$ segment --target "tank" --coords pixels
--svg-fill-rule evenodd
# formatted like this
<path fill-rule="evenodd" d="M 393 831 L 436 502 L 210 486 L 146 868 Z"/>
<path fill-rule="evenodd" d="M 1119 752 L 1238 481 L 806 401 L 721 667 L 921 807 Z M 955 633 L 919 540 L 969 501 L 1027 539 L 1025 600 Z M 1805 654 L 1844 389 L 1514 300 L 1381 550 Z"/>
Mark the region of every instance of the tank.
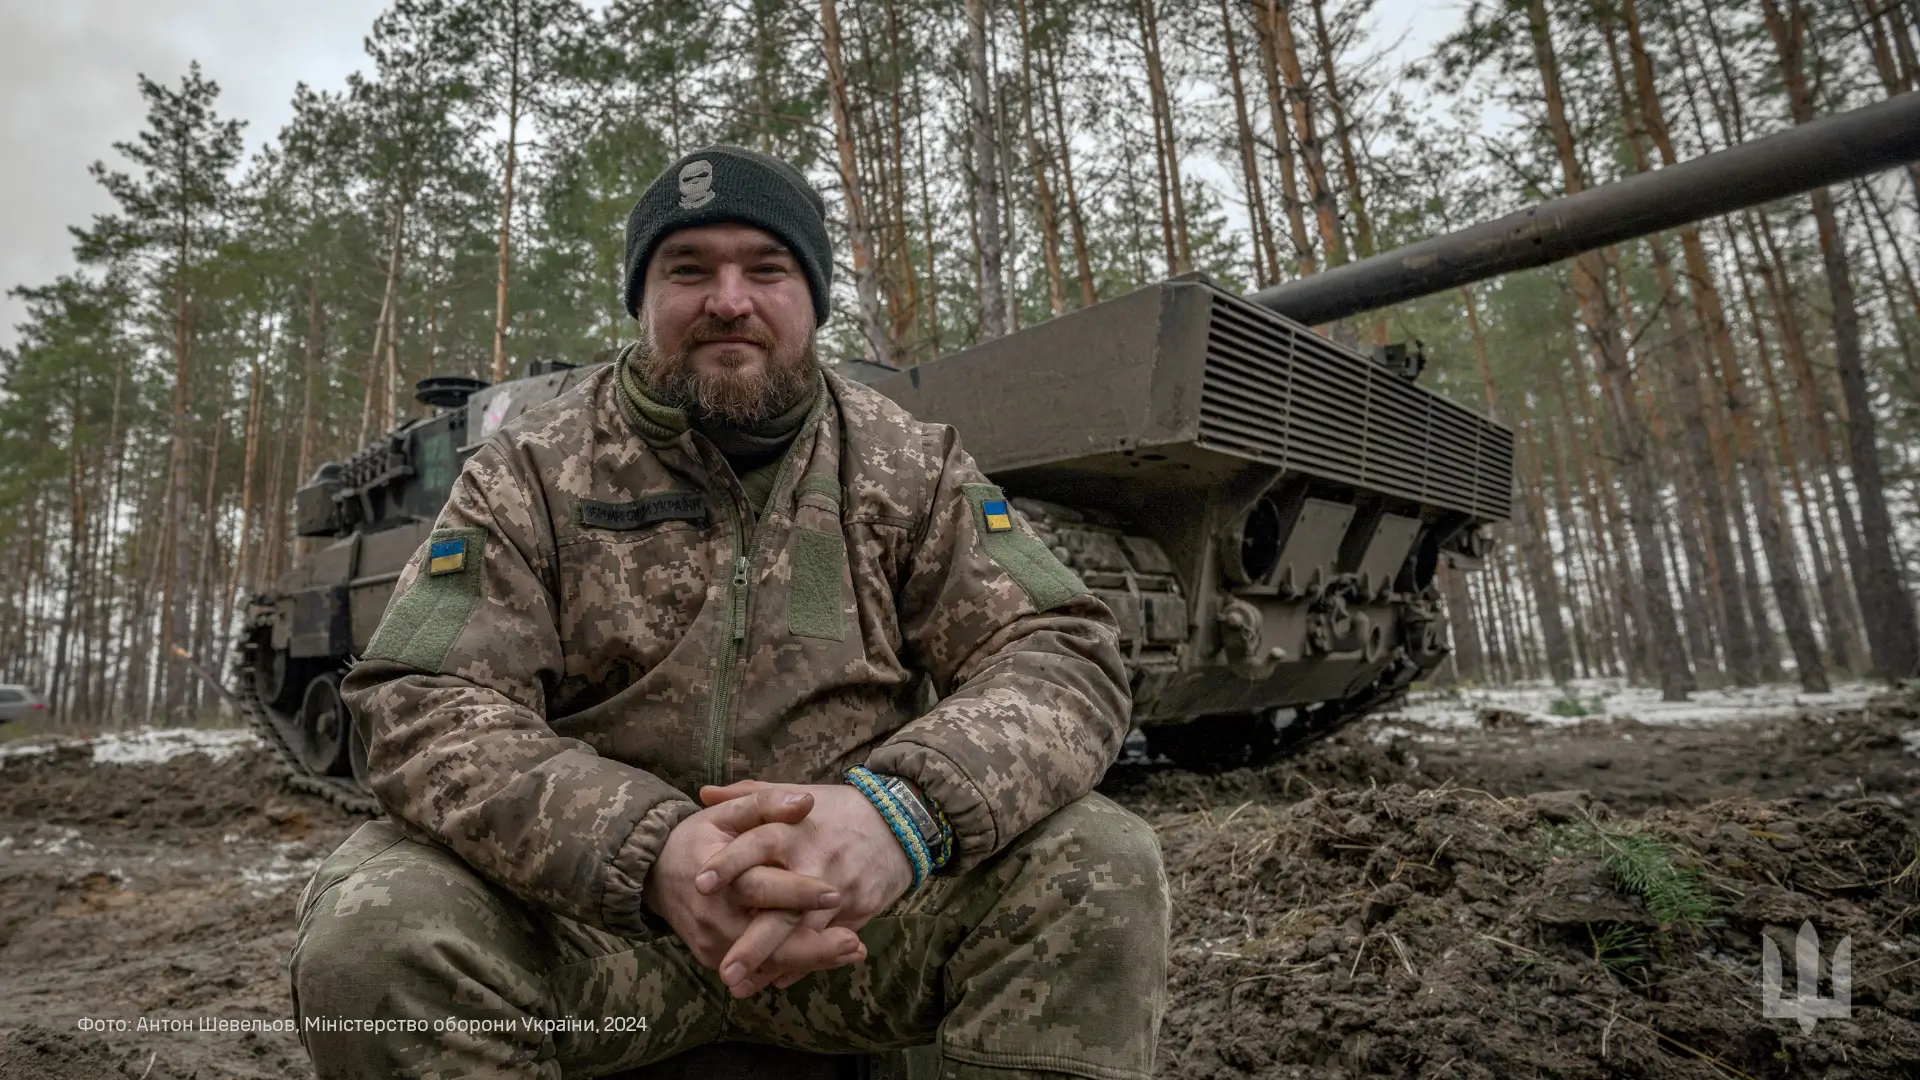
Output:
<path fill-rule="evenodd" d="M 1264 762 L 1390 702 L 1445 660 L 1449 634 L 1434 577 L 1442 563 L 1475 570 L 1511 509 L 1513 437 L 1508 429 L 1415 383 L 1425 359 L 1416 345 L 1357 352 L 1313 331 L 1320 324 L 1920 159 L 1920 95 L 1909 94 L 1243 297 L 1196 275 L 1165 281 L 908 370 L 845 362 L 836 370 L 883 393 L 923 420 L 947 423 L 1043 539 L 1115 613 L 1134 694 L 1134 722 L 1148 752 L 1195 769 Z M 337 693 L 340 675 L 373 635 L 401 568 L 424 540 L 465 457 L 506 421 L 572 387 L 589 368 L 535 362 L 524 377 L 493 386 L 456 376 L 423 380 L 416 395 L 437 414 L 402 426 L 344 462 L 324 465 L 295 495 L 298 534 L 326 542 L 250 603 L 237 689 L 257 731 L 280 756 L 294 785 L 363 812 L 377 809 L 364 786 L 365 759 Z"/>

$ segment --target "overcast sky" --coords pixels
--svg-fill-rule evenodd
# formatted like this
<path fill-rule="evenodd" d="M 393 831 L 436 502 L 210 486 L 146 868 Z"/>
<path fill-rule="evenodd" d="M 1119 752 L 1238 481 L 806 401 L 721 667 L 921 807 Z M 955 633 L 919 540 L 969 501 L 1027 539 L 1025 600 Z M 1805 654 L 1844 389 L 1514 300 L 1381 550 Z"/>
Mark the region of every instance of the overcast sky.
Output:
<path fill-rule="evenodd" d="M 97 159 L 119 166 L 111 143 L 134 137 L 146 115 L 135 75 L 173 84 L 196 58 L 221 87 L 220 112 L 246 121 L 245 138 L 251 152 L 288 121 L 293 87 L 303 81 L 319 89 L 336 89 L 363 63 L 362 40 L 386 0 L 0 0 L 0 231 L 0 293 L 19 284 L 43 284 L 73 267 L 68 226 L 86 224 L 111 203 L 86 170 Z M 1457 20 L 1456 4 L 1429 0 L 1385 0 L 1373 16 L 1382 44 L 1406 34 L 1400 53 L 1417 55 Z M 0 297 L 0 347 L 12 345 L 23 307 L 12 299 Z"/>
<path fill-rule="evenodd" d="M 0 249 L 0 288 L 43 283 L 72 268 L 69 225 L 85 224 L 112 204 L 86 171 L 95 159 L 115 164 L 111 143 L 134 137 L 146 116 L 135 76 L 173 83 L 196 58 L 222 89 L 219 107 L 224 115 L 245 119 L 248 150 L 271 138 L 289 117 L 293 87 L 299 82 L 334 89 L 362 62 L 362 40 L 385 0 L 0 0 Z M 0 345 L 11 345 L 24 308 L 11 298 L 0 300 Z"/>

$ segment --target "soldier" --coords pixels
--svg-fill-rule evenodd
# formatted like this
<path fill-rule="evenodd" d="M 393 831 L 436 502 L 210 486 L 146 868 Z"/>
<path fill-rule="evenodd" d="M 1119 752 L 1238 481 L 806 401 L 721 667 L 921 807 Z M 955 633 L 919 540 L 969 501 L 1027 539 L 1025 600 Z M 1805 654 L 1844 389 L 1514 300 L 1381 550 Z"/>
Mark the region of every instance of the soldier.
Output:
<path fill-rule="evenodd" d="M 1146 824 L 1092 791 L 1126 735 L 1130 703 L 1112 614 L 1044 547 L 943 426 L 918 423 L 888 400 L 818 365 L 813 334 L 828 314 L 832 261 L 821 198 L 794 168 L 749 150 L 714 146 L 678 160 L 639 198 L 629 220 L 624 298 L 639 340 L 573 390 L 507 424 L 474 453 L 343 692 L 368 745 L 371 784 L 389 817 L 363 826 L 321 866 L 303 894 L 291 973 L 303 1038 L 320 1077 L 599 1077 L 721 1040 L 850 1053 L 936 1042 L 945 1078 L 1147 1078 L 1165 998 L 1168 899 L 1157 842 Z"/>

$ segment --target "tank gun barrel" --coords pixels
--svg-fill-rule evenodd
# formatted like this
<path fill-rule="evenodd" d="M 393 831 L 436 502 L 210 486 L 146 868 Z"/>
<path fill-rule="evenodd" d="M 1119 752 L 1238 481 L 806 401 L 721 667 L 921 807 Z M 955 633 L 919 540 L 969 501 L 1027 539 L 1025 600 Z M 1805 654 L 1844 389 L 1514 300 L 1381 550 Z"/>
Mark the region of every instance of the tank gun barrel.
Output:
<path fill-rule="evenodd" d="M 1317 325 L 1512 272 L 1556 262 L 1588 251 L 1878 172 L 1920 159 L 1920 93 L 1910 92 L 1654 171 L 1559 198 L 1486 222 L 1253 293 L 1247 299 L 1304 324 Z"/>

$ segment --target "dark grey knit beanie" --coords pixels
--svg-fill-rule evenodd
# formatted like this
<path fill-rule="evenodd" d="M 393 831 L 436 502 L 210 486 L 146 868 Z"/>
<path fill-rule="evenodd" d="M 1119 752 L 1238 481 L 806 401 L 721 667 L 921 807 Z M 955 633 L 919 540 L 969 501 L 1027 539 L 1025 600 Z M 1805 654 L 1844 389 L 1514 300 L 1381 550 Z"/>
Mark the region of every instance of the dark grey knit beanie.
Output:
<path fill-rule="evenodd" d="M 737 146 L 716 145 L 686 154 L 661 173 L 637 200 L 628 220 L 623 301 L 629 314 L 637 318 L 648 262 L 659 241 L 679 229 L 736 221 L 761 228 L 779 238 L 794 254 L 808 280 L 817 324 L 824 324 L 829 315 L 832 258 L 822 198 L 797 169 L 772 157 Z"/>

